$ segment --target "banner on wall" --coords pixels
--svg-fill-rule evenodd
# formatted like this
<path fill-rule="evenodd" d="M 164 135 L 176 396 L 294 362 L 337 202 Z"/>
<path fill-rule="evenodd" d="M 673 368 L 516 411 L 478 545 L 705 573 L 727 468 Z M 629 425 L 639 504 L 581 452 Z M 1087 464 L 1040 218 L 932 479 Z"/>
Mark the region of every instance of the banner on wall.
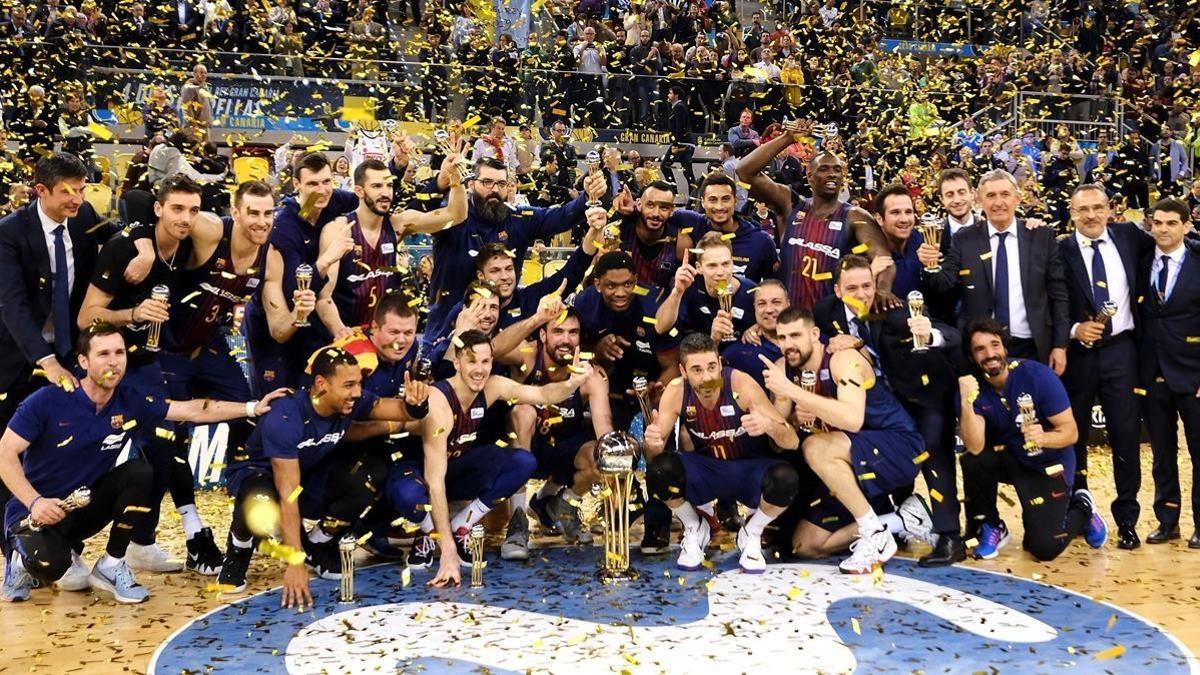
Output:
<path fill-rule="evenodd" d="M 528 43 L 529 30 L 531 19 L 531 0 L 493 0 L 493 5 L 496 17 L 495 22 L 495 39 L 498 44 L 499 36 L 507 33 L 512 37 L 518 48 L 524 49 Z"/>
<path fill-rule="evenodd" d="M 967 44 L 932 42 L 896 39 L 883 39 L 880 43 L 881 48 L 888 51 L 931 56 L 950 56 L 973 57 L 978 56 L 973 45 Z"/>

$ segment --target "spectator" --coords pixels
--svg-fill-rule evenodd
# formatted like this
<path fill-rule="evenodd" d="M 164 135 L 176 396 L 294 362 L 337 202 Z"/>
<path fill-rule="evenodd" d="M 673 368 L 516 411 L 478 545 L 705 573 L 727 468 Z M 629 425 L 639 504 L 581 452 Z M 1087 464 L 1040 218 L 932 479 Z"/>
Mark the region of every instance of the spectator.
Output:
<path fill-rule="evenodd" d="M 515 141 L 506 135 L 506 123 L 502 115 L 496 114 L 492 119 L 488 133 L 480 136 L 474 144 L 472 160 L 476 160 L 487 157 L 496 159 L 505 164 L 511 171 L 515 172 L 518 165 L 517 151 Z"/>
<path fill-rule="evenodd" d="M 739 181 L 736 174 L 737 158 L 734 153 L 734 147 L 731 143 L 727 142 L 721 144 L 718 149 L 718 159 L 722 172 L 729 176 L 736 182 Z M 735 211 L 742 212 L 746 204 L 748 197 L 748 190 L 739 185 L 735 187 Z"/>
<path fill-rule="evenodd" d="M 1158 181 L 1159 198 L 1180 196 L 1187 188 L 1188 180 L 1191 175 L 1191 160 L 1188 155 L 1186 147 L 1176 138 L 1173 130 L 1164 126 L 1158 143 L 1151 146 L 1154 173 Z"/>
<path fill-rule="evenodd" d="M 27 163 L 32 164 L 44 155 L 53 151 L 58 132 L 57 112 L 47 100 L 45 89 L 39 85 L 34 85 L 26 89 L 26 101 L 14 109 L 8 128 L 16 135 L 19 144 L 18 155 Z"/>
<path fill-rule="evenodd" d="M 182 125 L 200 130 L 206 135 L 213 123 L 213 103 L 215 97 L 208 88 L 208 68 L 201 64 L 194 65 L 192 77 L 181 88 L 179 100 L 182 116 Z"/>
<path fill-rule="evenodd" d="M 835 0 L 826 0 L 824 5 L 818 11 L 823 26 L 827 29 L 833 28 L 836 23 L 839 16 L 839 11 Z"/>
<path fill-rule="evenodd" d="M 1137 129 L 1128 132 L 1125 142 L 1118 149 L 1113 159 L 1112 170 L 1113 187 L 1126 198 L 1129 208 L 1145 210 L 1149 208 L 1149 183 L 1153 166 L 1149 146 L 1141 136 Z"/>
<path fill-rule="evenodd" d="M 676 85 L 668 90 L 667 98 L 670 109 L 668 120 L 668 129 L 671 139 L 671 143 L 661 163 L 663 178 L 676 186 L 676 190 L 687 198 L 692 194 L 692 188 L 695 183 L 693 164 L 695 145 L 692 141 L 691 114 L 683 98 L 683 90 Z M 685 179 L 682 191 L 672 173 L 672 166 L 678 162 L 681 166 Z"/>
<path fill-rule="evenodd" d="M 224 180 L 224 174 L 205 174 L 190 162 L 185 152 L 194 156 L 199 154 L 203 140 L 202 131 L 194 128 L 184 128 L 172 134 L 169 141 L 155 147 L 149 154 L 147 176 L 150 185 L 155 188 L 164 179 L 181 173 L 199 182 L 220 182 Z"/>
<path fill-rule="evenodd" d="M 741 157 L 747 154 L 759 145 L 761 140 L 759 133 L 752 127 L 753 113 L 750 109 L 744 109 L 740 114 L 738 125 L 729 129 L 727 133 L 728 141 L 731 145 L 731 154 L 735 157 Z"/>

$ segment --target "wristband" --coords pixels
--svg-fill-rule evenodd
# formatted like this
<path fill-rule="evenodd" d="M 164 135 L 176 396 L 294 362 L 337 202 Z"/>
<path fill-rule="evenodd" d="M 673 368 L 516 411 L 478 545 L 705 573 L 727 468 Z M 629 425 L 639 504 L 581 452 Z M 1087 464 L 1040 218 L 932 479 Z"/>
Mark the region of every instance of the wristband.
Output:
<path fill-rule="evenodd" d="M 37 495 L 35 499 L 30 502 L 28 509 L 31 513 L 33 508 L 39 500 L 43 499 L 42 495 Z"/>
<path fill-rule="evenodd" d="M 427 398 L 426 400 L 419 404 L 412 404 L 405 400 L 405 407 L 408 414 L 414 419 L 422 419 L 427 416 L 429 409 L 429 403 Z"/>
<path fill-rule="evenodd" d="M 253 418 L 257 416 L 255 410 L 259 401 L 247 401 L 245 405 L 246 405 L 246 417 Z"/>

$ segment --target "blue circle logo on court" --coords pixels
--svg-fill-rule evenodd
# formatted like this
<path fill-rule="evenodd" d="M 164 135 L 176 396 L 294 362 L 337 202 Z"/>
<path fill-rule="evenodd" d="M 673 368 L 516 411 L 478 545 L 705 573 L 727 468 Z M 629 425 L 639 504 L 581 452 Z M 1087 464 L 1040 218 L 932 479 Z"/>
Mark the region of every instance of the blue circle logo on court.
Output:
<path fill-rule="evenodd" d="M 357 570 L 355 581 L 359 596 L 353 605 L 336 602 L 337 582 L 314 580 L 315 609 L 304 614 L 281 608 L 278 588 L 220 608 L 189 623 L 158 648 L 150 672 L 179 673 L 184 671 L 328 673 L 419 671 L 517 673 L 528 672 L 725 672 L 764 666 L 778 672 L 914 671 L 971 672 L 991 670 L 1039 672 L 1068 667 L 1076 672 L 1102 672 L 1135 667 L 1159 674 L 1196 671 L 1194 656 L 1168 633 L 1125 610 L 1049 585 L 964 567 L 927 570 L 897 558 L 881 579 L 843 575 L 831 564 L 772 564 L 764 575 L 742 575 L 734 556 L 721 556 L 713 570 L 693 574 L 676 571 L 671 560 L 634 560 L 643 577 L 624 586 L 604 586 L 593 580 L 598 549 L 557 548 L 539 550 L 529 563 L 490 562 L 483 589 L 428 589 L 428 572 L 412 574 L 412 584 L 403 588 L 397 566 L 383 565 Z"/>

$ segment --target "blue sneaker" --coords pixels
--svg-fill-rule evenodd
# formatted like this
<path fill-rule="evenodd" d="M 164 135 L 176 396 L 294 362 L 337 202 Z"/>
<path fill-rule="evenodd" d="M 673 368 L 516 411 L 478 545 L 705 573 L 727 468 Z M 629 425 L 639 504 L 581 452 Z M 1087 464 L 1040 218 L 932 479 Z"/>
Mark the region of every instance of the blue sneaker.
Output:
<path fill-rule="evenodd" d="M 28 600 L 31 590 L 34 586 L 34 579 L 25 568 L 20 553 L 13 551 L 5 570 L 3 585 L 0 591 L 0 599 L 6 602 L 19 602 Z"/>
<path fill-rule="evenodd" d="M 990 560 L 996 557 L 1000 549 L 1004 547 L 1010 540 L 1010 535 L 1004 522 L 1000 521 L 998 525 L 992 525 L 985 522 L 981 527 L 979 535 L 979 542 L 975 548 L 973 554 L 976 559 Z"/>
<path fill-rule="evenodd" d="M 1104 519 L 1096 507 L 1094 499 L 1088 490 L 1082 489 L 1075 491 L 1074 496 L 1089 512 L 1089 517 L 1084 526 L 1084 538 L 1089 546 L 1096 549 L 1101 548 L 1107 540 L 1108 528 Z"/>
<path fill-rule="evenodd" d="M 542 529 L 551 534 L 559 534 L 560 530 L 557 520 L 553 518 L 549 512 L 548 508 L 550 500 L 554 498 L 554 495 L 546 498 L 541 498 L 535 494 L 528 499 L 530 510 L 535 514 Z"/>
<path fill-rule="evenodd" d="M 94 591 L 104 591 L 112 595 L 117 602 L 125 604 L 134 604 L 146 601 L 149 597 L 149 592 L 136 581 L 132 571 L 125 561 L 120 561 L 107 570 L 103 565 L 107 556 L 94 564 L 89 580 Z"/>

